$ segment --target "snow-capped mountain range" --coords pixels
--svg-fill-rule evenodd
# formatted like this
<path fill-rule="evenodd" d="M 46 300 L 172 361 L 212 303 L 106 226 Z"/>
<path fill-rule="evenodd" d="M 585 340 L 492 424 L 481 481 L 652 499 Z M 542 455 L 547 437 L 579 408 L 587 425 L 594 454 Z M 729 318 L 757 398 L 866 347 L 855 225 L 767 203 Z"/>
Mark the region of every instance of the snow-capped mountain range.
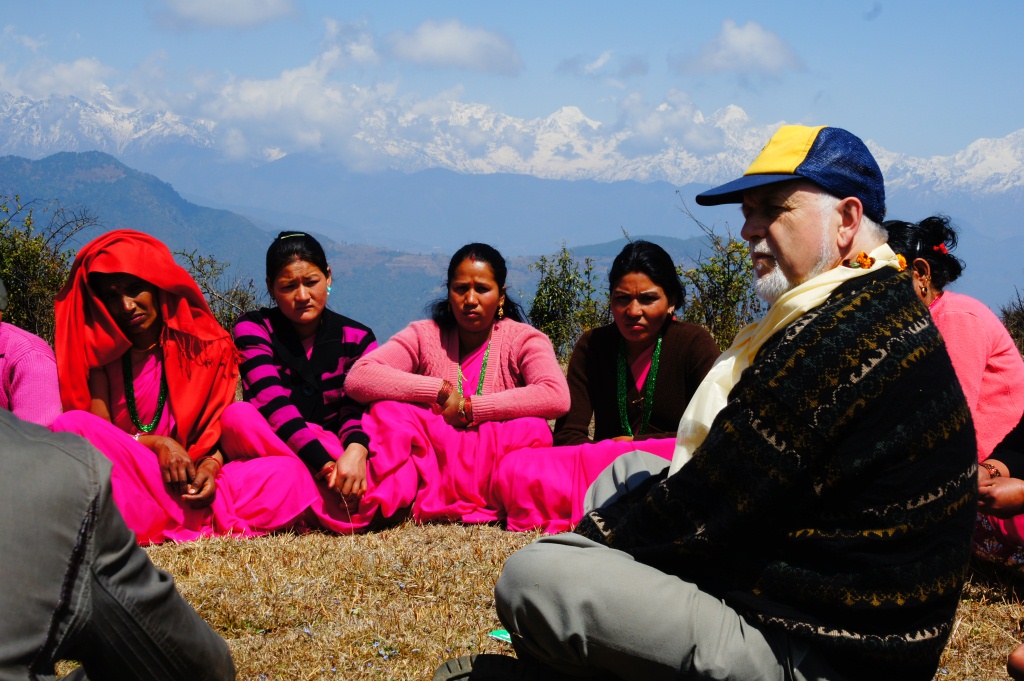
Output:
<path fill-rule="evenodd" d="M 153 148 L 170 143 L 213 149 L 215 140 L 212 122 L 184 118 L 168 113 L 154 113 L 93 104 L 74 97 L 52 96 L 40 101 L 0 92 L 0 154 L 37 158 L 61 151 L 83 151 L 96 150 L 120 156 L 127 152 Z"/>
<path fill-rule="evenodd" d="M 464 174 L 504 173 L 562 180 L 665 182 L 678 186 L 694 183 L 710 184 L 734 177 L 743 170 L 776 126 L 753 125 L 740 107 L 729 106 L 705 118 L 699 111 L 675 111 L 674 136 L 664 134 L 653 140 L 641 140 L 636 127 L 615 129 L 586 117 L 577 107 L 564 107 L 545 118 L 525 120 L 504 115 L 482 105 L 453 102 L 444 110 L 415 112 L 386 108 L 362 119 L 351 136 L 360 147 L 362 162 L 370 155 L 373 168 L 413 172 L 436 167 Z M 227 135 L 215 121 L 189 118 L 170 113 L 123 109 L 107 103 L 89 103 L 73 97 L 53 96 L 39 101 L 0 92 L 0 153 L 38 158 L 60 151 L 100 150 L 129 160 L 142 156 L 152 158 L 184 149 L 220 154 Z M 916 158 L 869 143 L 893 191 L 924 189 L 936 193 L 965 192 L 999 193 L 1024 189 L 1024 133 L 1023 129 L 1000 139 L 979 139 L 955 155 Z M 267 140 L 245 159 L 248 168 L 288 155 L 275 140 Z"/>
<path fill-rule="evenodd" d="M 285 139 L 258 139 L 253 129 L 242 132 L 228 124 L 162 112 L 134 110 L 67 97 L 33 100 L 0 92 L 0 154 L 38 159 L 60 152 L 104 151 L 135 170 L 152 174 L 198 205 L 231 210 L 253 219 L 265 229 L 310 229 L 339 242 L 423 253 L 448 253 L 468 241 L 485 240 L 509 255 L 525 257 L 554 252 L 562 242 L 572 247 L 611 241 L 626 233 L 700 238 L 701 232 L 680 209 L 684 201 L 701 221 L 736 230 L 741 218 L 734 206 L 710 209 L 694 207 L 691 196 L 712 184 L 731 179 L 742 172 L 777 126 L 753 124 L 739 107 L 726 107 L 707 117 L 682 105 L 646 126 L 641 122 L 612 126 L 589 119 L 576 107 L 565 107 L 545 118 L 524 121 L 481 106 L 456 102 L 419 109 L 386 102 L 321 148 L 291 148 Z M 1019 216 L 1024 212 L 1024 133 L 1023 129 L 1000 139 L 979 139 L 954 155 L 919 158 L 882 148 L 867 140 L 886 177 L 888 217 L 915 220 L 940 211 L 952 217 L 960 230 L 958 254 L 968 265 L 957 289 L 981 299 L 995 309 L 1012 298 L 1015 288 L 1024 288 L 1024 263 L 1018 257 Z"/>

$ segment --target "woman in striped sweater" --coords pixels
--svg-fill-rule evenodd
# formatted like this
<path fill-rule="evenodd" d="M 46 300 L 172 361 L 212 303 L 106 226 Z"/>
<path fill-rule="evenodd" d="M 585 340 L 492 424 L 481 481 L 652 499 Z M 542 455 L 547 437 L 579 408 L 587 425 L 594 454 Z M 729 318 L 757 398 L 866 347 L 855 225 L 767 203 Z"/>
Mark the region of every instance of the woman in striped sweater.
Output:
<path fill-rule="evenodd" d="M 363 407 L 347 395 L 343 386 L 348 369 L 358 359 L 378 346 L 370 328 L 326 308 L 331 289 L 331 271 L 322 247 L 313 236 L 300 232 L 281 232 L 268 249 L 266 259 L 267 288 L 277 306 L 245 313 L 234 326 L 234 340 L 241 354 L 241 369 L 245 398 L 260 414 L 250 413 L 249 432 L 267 448 L 281 454 L 297 456 L 306 465 L 321 495 L 313 510 L 321 526 L 337 531 L 347 531 L 348 505 L 356 505 L 366 490 L 366 463 L 369 441 L 361 425 Z"/>

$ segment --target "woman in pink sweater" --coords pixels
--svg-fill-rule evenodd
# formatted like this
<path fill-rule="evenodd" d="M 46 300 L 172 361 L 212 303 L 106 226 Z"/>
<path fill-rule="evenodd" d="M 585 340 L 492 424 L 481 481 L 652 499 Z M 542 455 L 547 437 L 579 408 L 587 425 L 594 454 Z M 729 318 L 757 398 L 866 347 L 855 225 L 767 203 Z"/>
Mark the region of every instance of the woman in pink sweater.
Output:
<path fill-rule="evenodd" d="M 485 244 L 471 243 L 456 251 L 448 265 L 447 296 L 431 305 L 431 319 L 414 322 L 376 350 L 360 359 L 351 369 L 345 383 L 346 393 L 359 402 L 372 404 L 362 423 L 371 441 L 367 468 L 368 491 L 352 514 L 353 529 L 361 529 L 376 517 L 392 518 L 409 508 L 416 522 L 436 521 L 489 522 L 503 519 L 503 512 L 490 490 L 491 474 L 498 461 L 508 452 L 527 447 L 551 446 L 551 431 L 546 421 L 567 413 L 570 400 L 566 381 L 547 336 L 523 322 L 522 310 L 506 293 L 507 266 L 499 251 Z"/>
<path fill-rule="evenodd" d="M 44 340 L 33 334 L 1 320 L 8 303 L 8 293 L 0 280 L 0 408 L 11 411 L 21 419 L 49 427 L 62 412 L 54 352 Z"/>
<path fill-rule="evenodd" d="M 983 560 L 1019 570 L 1024 566 L 1024 458 L 1024 360 L 1005 327 L 988 307 L 971 297 L 944 290 L 945 286 L 959 277 L 963 268 L 963 262 L 951 253 L 957 242 L 956 233 L 945 216 L 932 216 L 916 224 L 892 220 L 884 224 L 889 233 L 889 243 L 895 252 L 904 256 L 913 272 L 915 290 L 930 310 L 932 318 L 944 339 L 954 368 L 970 408 L 977 436 L 978 454 L 979 513 L 973 548 L 975 555 Z M 1024 648 L 1023 644 L 1010 655 L 1007 670 L 1013 679 L 1024 679 Z"/>
<path fill-rule="evenodd" d="M 916 224 L 891 220 L 884 224 L 889 234 L 889 244 L 896 253 L 903 255 L 912 271 L 915 291 L 930 311 L 933 320 L 943 337 L 955 371 L 968 402 L 976 429 L 979 461 L 983 463 L 1024 414 L 1024 360 L 1001 320 L 985 305 L 972 297 L 945 290 L 946 286 L 957 279 L 963 270 L 963 262 L 952 253 L 957 243 L 957 234 L 946 216 L 932 216 Z"/>

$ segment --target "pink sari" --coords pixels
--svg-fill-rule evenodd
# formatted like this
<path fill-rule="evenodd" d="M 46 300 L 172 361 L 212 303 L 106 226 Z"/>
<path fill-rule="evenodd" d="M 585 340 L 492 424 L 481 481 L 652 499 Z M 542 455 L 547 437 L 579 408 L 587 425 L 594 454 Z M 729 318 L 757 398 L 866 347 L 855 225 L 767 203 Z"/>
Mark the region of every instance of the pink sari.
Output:
<path fill-rule="evenodd" d="M 258 412 L 246 403 L 233 403 L 222 414 L 221 449 L 229 460 L 217 477 L 217 489 L 212 504 L 207 508 L 193 509 L 164 483 L 157 456 L 130 435 L 135 429 L 126 408 L 120 359 L 104 367 L 109 379 L 112 422 L 80 410 L 65 412 L 53 425 L 53 431 L 75 433 L 87 439 L 112 461 L 112 490 L 115 503 L 142 545 L 171 541 L 190 541 L 204 536 L 221 535 L 255 536 L 296 525 L 317 500 L 316 490 L 293 483 L 312 477 L 296 457 L 272 456 L 278 452 L 260 448 L 248 432 Z M 135 395 L 140 418 L 146 424 L 155 416 L 159 393 L 160 361 L 154 353 L 133 366 Z M 176 425 L 169 405 L 165 405 L 164 411 L 152 434 L 175 437 Z"/>
<path fill-rule="evenodd" d="M 482 423 L 462 430 L 447 424 L 441 415 L 422 405 L 393 401 L 381 401 L 373 404 L 363 417 L 363 427 L 371 442 L 371 455 L 367 462 L 367 492 L 348 518 L 338 518 L 330 527 L 337 532 L 355 532 L 366 528 L 375 517 L 388 518 L 408 508 L 416 522 L 445 522 L 484 523 L 502 520 L 504 513 L 491 492 L 492 471 L 508 452 L 528 447 L 550 447 L 551 431 L 544 419 L 533 417 Z M 482 349 L 463 360 L 463 391 L 473 395 L 479 382 L 483 353 Z"/>
<path fill-rule="evenodd" d="M 579 522 L 583 514 L 583 503 L 586 492 L 595 479 L 622 454 L 634 451 L 645 451 L 665 459 L 668 466 L 675 448 L 675 437 L 636 441 L 622 441 L 608 440 L 584 444 L 521 450 L 510 453 L 500 461 L 493 480 L 493 495 L 506 512 L 507 530 L 512 531 L 530 531 L 538 529 L 551 534 L 568 531 Z"/>
<path fill-rule="evenodd" d="M 584 498 L 591 484 L 620 455 L 634 451 L 645 451 L 665 459 L 667 466 L 674 453 L 675 437 L 633 441 L 607 440 L 584 444 L 523 450 L 510 453 L 500 461 L 495 473 L 492 487 L 494 496 L 506 513 L 507 529 L 511 531 L 530 531 L 537 529 L 553 534 L 568 531 L 582 519 Z M 650 369 L 654 345 L 630 364 L 631 374 L 641 395 Z"/>

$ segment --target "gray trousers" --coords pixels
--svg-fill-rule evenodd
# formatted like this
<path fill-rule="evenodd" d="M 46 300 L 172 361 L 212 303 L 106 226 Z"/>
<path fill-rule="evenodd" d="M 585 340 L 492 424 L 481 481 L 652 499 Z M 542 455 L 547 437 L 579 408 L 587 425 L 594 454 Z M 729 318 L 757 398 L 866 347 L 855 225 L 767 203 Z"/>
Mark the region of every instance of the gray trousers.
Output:
<path fill-rule="evenodd" d="M 571 676 L 646 680 L 687 679 L 791 680 L 842 679 L 803 644 L 778 632 L 756 628 L 723 601 L 704 592 L 695 585 L 636 561 L 629 555 L 574 534 L 542 537 L 508 558 L 495 589 L 498 616 L 511 634 L 518 653 Z M 664 459 L 636 451 L 618 459 L 598 479 L 588 492 L 587 505 L 605 503 L 666 465 Z"/>

